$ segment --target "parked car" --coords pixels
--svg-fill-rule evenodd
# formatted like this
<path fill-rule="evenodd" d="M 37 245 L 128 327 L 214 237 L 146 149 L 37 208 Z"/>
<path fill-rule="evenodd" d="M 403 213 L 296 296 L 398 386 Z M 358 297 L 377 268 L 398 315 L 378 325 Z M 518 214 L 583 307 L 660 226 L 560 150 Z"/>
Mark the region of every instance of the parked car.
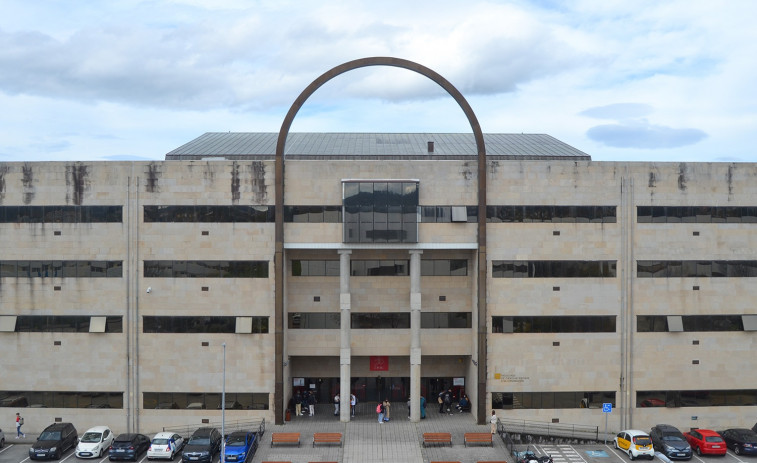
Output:
<path fill-rule="evenodd" d="M 111 446 L 109 453 L 109 460 L 129 460 L 136 461 L 142 453 L 146 452 L 150 445 L 150 441 L 148 437 L 142 434 L 130 433 L 125 433 L 117 436 Z"/>
<path fill-rule="evenodd" d="M 685 459 L 687 460 L 692 458 L 692 449 L 681 431 L 671 425 L 663 424 L 659 424 L 651 428 L 650 435 L 654 449 L 660 451 L 670 459 Z"/>
<path fill-rule="evenodd" d="M 628 454 L 631 460 L 643 456 L 649 458 L 650 460 L 654 458 L 654 449 L 649 435 L 642 431 L 638 430 L 625 430 L 618 433 L 614 439 L 614 447 L 623 451 Z"/>
<path fill-rule="evenodd" d="M 748 454 L 752 455 L 757 454 L 757 433 L 749 429 L 743 428 L 733 428 L 718 432 L 725 441 L 728 448 L 732 449 L 737 455 L 744 454 Z"/>
<path fill-rule="evenodd" d="M 258 443 L 255 433 L 250 431 L 239 431 L 231 433 L 226 440 L 224 457 L 224 461 L 229 462 L 247 462 L 255 452 L 257 449 Z"/>
<path fill-rule="evenodd" d="M 5 441 L 5 436 L 1 428 L 0 431 L 0 448 L 4 447 Z"/>
<path fill-rule="evenodd" d="M 108 451 L 114 440 L 115 436 L 107 426 L 99 426 L 88 429 L 82 436 L 76 448 L 75 454 L 77 458 L 87 458 L 102 457 L 103 454 Z"/>
<path fill-rule="evenodd" d="M 72 423 L 61 422 L 50 425 L 44 429 L 36 441 L 29 450 L 29 459 L 60 459 L 63 454 L 68 450 L 76 447 L 78 440 L 78 434 Z"/>
<path fill-rule="evenodd" d="M 220 452 L 222 437 L 220 433 L 216 428 L 204 427 L 196 430 L 192 435 L 186 444 L 182 453 L 182 463 L 198 462 L 210 463 L 216 454 Z"/>
<path fill-rule="evenodd" d="M 727 452 L 726 444 L 723 438 L 715 431 L 706 429 L 693 428 L 688 432 L 684 432 L 684 436 L 696 454 L 700 456 L 705 454 L 710 455 L 725 455 Z"/>
<path fill-rule="evenodd" d="M 178 434 L 169 432 L 158 432 L 153 438 L 147 452 L 147 456 L 148 460 L 159 458 L 166 458 L 173 460 L 175 455 L 179 453 L 184 447 L 184 438 Z"/>

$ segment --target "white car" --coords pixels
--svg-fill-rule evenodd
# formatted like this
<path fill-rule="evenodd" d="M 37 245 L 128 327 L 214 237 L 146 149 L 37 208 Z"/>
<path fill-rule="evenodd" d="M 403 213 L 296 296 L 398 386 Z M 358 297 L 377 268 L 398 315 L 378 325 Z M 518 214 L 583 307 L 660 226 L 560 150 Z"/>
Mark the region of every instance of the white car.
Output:
<path fill-rule="evenodd" d="M 173 460 L 175 455 L 179 454 L 184 445 L 184 440 L 179 434 L 168 432 L 160 432 L 155 435 L 152 440 L 147 452 L 147 456 L 148 460 L 156 459 L 160 458 Z"/>
<path fill-rule="evenodd" d="M 83 434 L 76 447 L 75 454 L 77 458 L 99 458 L 106 454 L 111 446 L 116 436 L 112 432 L 107 426 L 97 426 L 88 430 Z"/>

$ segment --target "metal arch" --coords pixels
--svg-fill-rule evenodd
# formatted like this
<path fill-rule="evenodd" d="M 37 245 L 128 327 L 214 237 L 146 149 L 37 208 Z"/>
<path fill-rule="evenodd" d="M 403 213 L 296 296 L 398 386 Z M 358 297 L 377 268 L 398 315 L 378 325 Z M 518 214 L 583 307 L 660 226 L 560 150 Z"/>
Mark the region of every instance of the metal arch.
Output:
<path fill-rule="evenodd" d="M 487 272 L 486 259 L 486 189 L 487 178 L 485 142 L 480 125 L 470 105 L 460 92 L 446 79 L 431 69 L 412 61 L 391 57 L 369 57 L 346 62 L 331 69 L 320 76 L 304 89 L 291 106 L 283 122 L 278 135 L 275 158 L 275 254 L 274 258 L 275 276 L 275 366 L 274 415 L 276 424 L 284 424 L 283 369 L 283 281 L 284 276 L 283 259 L 284 228 L 283 215 L 284 189 L 284 151 L 290 128 L 295 116 L 310 96 L 320 87 L 335 77 L 351 70 L 371 66 L 388 66 L 402 68 L 416 72 L 430 79 L 444 89 L 458 104 L 466 116 L 473 132 L 477 148 L 478 170 L 478 312 L 478 352 L 477 356 L 478 374 L 478 407 L 477 412 L 479 424 L 485 424 L 486 358 L 486 279 Z"/>

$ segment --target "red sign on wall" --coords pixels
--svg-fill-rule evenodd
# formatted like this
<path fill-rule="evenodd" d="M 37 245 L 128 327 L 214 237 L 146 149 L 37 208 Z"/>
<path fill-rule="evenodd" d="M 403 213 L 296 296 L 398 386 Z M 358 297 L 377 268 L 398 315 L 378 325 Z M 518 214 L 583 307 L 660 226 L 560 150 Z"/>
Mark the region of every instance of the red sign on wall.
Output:
<path fill-rule="evenodd" d="M 388 356 L 370 356 L 370 371 L 388 371 Z"/>

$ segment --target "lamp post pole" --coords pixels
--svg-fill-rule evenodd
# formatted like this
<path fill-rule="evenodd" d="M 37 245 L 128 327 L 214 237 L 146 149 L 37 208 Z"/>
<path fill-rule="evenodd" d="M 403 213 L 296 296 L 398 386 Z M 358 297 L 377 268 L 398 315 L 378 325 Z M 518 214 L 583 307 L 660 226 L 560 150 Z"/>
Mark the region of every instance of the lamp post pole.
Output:
<path fill-rule="evenodd" d="M 226 439 L 225 432 L 225 386 L 226 364 L 226 342 L 222 343 L 223 351 L 223 369 L 222 392 L 222 432 L 222 439 L 221 452 L 220 463 L 225 463 L 225 443 Z"/>

